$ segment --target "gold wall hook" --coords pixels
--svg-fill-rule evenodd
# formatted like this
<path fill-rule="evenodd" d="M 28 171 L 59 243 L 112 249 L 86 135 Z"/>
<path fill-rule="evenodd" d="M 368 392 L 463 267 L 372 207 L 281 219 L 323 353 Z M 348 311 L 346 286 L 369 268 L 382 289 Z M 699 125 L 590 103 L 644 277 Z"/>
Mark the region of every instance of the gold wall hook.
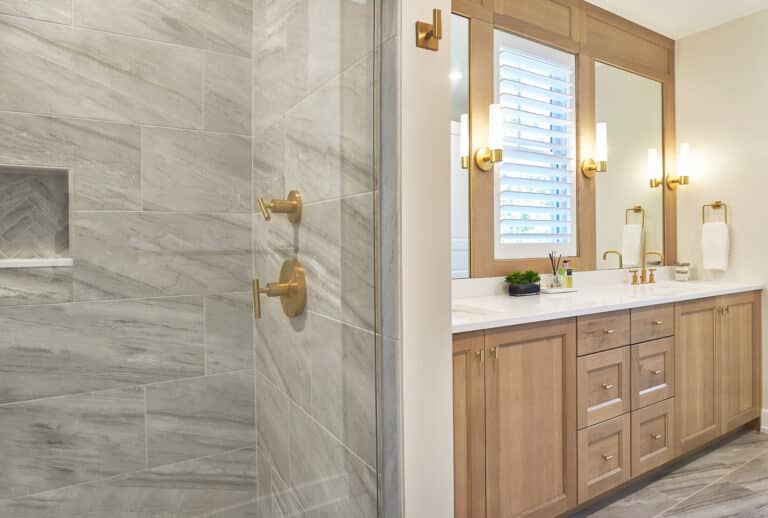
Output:
<path fill-rule="evenodd" d="M 302 196 L 299 191 L 291 190 L 287 199 L 272 199 L 270 203 L 266 204 L 261 196 L 258 198 L 257 202 L 265 221 L 271 221 L 271 213 L 283 213 L 288 215 L 288 218 L 291 223 L 298 223 L 301 219 L 303 204 Z"/>
<path fill-rule="evenodd" d="M 254 279 L 252 283 L 254 314 L 255 319 L 260 319 L 262 314 L 261 309 L 260 295 L 265 294 L 269 297 L 280 297 L 284 313 L 290 318 L 302 315 L 306 305 L 306 279 L 304 269 L 298 261 L 288 260 L 283 263 L 280 274 L 279 282 L 269 284 L 265 287 L 261 287 L 259 279 Z"/>
<path fill-rule="evenodd" d="M 416 23 L 416 43 L 417 47 L 435 51 L 439 50 L 439 42 L 442 38 L 442 13 L 440 9 L 433 9 L 433 20 L 431 24 L 426 22 L 418 21 Z"/>

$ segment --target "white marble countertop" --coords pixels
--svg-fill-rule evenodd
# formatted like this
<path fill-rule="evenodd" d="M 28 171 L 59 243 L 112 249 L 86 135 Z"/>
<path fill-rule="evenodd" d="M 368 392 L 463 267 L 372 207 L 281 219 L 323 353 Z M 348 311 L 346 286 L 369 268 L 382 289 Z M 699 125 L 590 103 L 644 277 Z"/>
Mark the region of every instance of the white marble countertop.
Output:
<path fill-rule="evenodd" d="M 524 297 L 512 297 L 505 295 L 494 295 L 453 299 L 453 332 L 457 333 L 559 319 L 591 314 L 670 303 L 758 290 L 762 290 L 764 286 L 760 284 L 745 284 L 695 281 L 684 282 L 663 281 L 652 285 L 633 286 L 626 284 L 611 284 L 580 288 L 577 292 L 557 294 L 546 294 Z"/>

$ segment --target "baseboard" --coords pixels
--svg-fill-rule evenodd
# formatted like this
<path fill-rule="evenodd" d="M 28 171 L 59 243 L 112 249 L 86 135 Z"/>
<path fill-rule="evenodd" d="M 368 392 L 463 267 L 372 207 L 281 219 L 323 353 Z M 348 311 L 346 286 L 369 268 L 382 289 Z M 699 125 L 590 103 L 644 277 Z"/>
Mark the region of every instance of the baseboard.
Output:
<path fill-rule="evenodd" d="M 760 429 L 761 433 L 763 433 L 768 434 L 768 409 L 763 409 L 761 413 L 761 425 Z"/>

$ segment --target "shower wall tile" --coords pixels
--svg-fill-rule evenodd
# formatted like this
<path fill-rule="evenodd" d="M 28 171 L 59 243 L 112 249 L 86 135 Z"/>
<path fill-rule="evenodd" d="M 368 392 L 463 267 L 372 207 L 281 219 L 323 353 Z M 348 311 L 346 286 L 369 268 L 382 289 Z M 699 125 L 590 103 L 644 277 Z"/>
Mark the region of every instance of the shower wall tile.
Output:
<path fill-rule="evenodd" d="M 206 367 L 207 373 L 215 373 L 253 368 L 254 357 L 253 352 L 253 310 L 251 293 L 230 294 L 207 296 L 205 300 L 205 333 Z"/>
<path fill-rule="evenodd" d="M 286 488 L 285 481 L 289 479 L 290 461 L 290 436 L 289 432 L 291 424 L 291 400 L 262 375 L 257 373 L 255 377 L 257 438 L 258 442 L 259 470 L 259 497 L 269 496 Z"/>
<path fill-rule="evenodd" d="M 269 0 L 254 0 L 254 118 L 257 129 L 273 125 L 286 111 L 322 85 L 337 76 L 346 68 L 371 53 L 373 45 L 373 0 L 332 0 L 321 2 L 310 0 L 295 0 L 280 2 Z"/>
<path fill-rule="evenodd" d="M 202 318 L 202 297 L 180 297 L 178 298 L 112 302 L 62 304 L 1 308 L 0 316 L 0 403 L 18 401 L 203 375 Z"/>
<path fill-rule="evenodd" d="M 309 205 L 304 208 L 301 224 L 298 229 L 297 246 L 298 258 L 305 268 L 308 286 L 309 285 L 307 309 L 334 318 L 340 318 L 341 302 L 341 263 L 339 227 L 340 223 L 340 204 L 338 200 Z"/>
<path fill-rule="evenodd" d="M 251 108 L 251 75 L 252 71 L 250 59 L 206 52 L 205 56 L 204 89 L 204 128 L 213 131 L 250 135 L 252 131 Z"/>
<path fill-rule="evenodd" d="M 11 113 L 0 113 L 0 164 L 36 167 L 61 167 L 69 169 L 73 178 L 73 191 L 70 202 L 74 210 L 100 210 L 104 209 L 127 210 L 139 209 L 141 205 L 140 150 L 140 129 L 132 125 Z"/>
<path fill-rule="evenodd" d="M 252 371 L 241 371 L 147 386 L 148 456 L 150 465 L 168 464 L 191 458 L 223 453 L 230 450 L 256 444 L 255 423 L 254 380 Z"/>
<path fill-rule="evenodd" d="M 74 0 L 75 25 L 84 27 L 204 49 L 246 56 L 250 56 L 252 12 L 251 0 L 219 0 L 212 2 L 193 0 L 175 0 L 171 2 L 158 0 L 112 0 L 105 2 L 98 0 Z"/>
<path fill-rule="evenodd" d="M 313 314 L 310 343 L 312 363 L 312 400 L 311 415 L 332 433 L 353 452 L 371 466 L 376 466 L 376 458 L 375 337 L 372 333 L 348 326 Z"/>
<path fill-rule="evenodd" d="M 72 0 L 0 0 L 0 13 L 66 24 L 70 24 L 72 20 Z"/>
<path fill-rule="evenodd" d="M 144 210 L 214 212 L 251 212 L 251 139 L 239 136 L 203 133 L 194 131 L 153 128 L 143 128 L 142 134 Z"/>
<path fill-rule="evenodd" d="M 309 343 L 309 318 L 307 312 L 289 321 L 284 313 L 279 299 L 268 299 L 262 296 L 262 318 L 255 322 L 255 368 L 297 404 L 308 409 L 310 405 L 311 391 Z"/>
<path fill-rule="evenodd" d="M 287 185 L 302 191 L 307 202 L 325 200 L 373 190 L 373 78 L 372 59 L 366 59 L 352 67 L 288 111 L 285 117 L 285 173 Z"/>
<path fill-rule="evenodd" d="M 145 466 L 144 392 L 140 389 L 129 389 L 0 406 L 0 420 L 2 427 L 0 438 L 0 456 L 3 460 L 3 468 L 0 472 L 0 498 L 20 496 L 140 469 Z"/>
<path fill-rule="evenodd" d="M 55 268 L 28 268 L 0 269 L 0 307 L 5 306 L 43 304 L 50 304 L 71 301 L 73 297 L 72 274 L 72 267 L 57 267 Z"/>
<path fill-rule="evenodd" d="M 207 294 L 240 291 L 250 285 L 251 214 L 180 214 L 158 213 L 103 213 L 75 213 L 72 217 L 72 251 L 75 262 L 75 296 L 77 300 L 104 298 L 134 298 L 189 294 Z"/>
<path fill-rule="evenodd" d="M 342 320 L 370 330 L 375 330 L 375 292 L 374 288 L 375 266 L 374 197 L 373 192 L 341 200 L 341 284 Z"/>
<path fill-rule="evenodd" d="M 0 515 L 17 518 L 68 517 L 85 518 L 171 516 L 185 517 L 202 516 L 252 500 L 257 484 L 257 457 L 255 449 L 249 448 L 203 459 L 189 461 L 145 470 L 108 480 L 55 490 L 27 497 L 0 502 Z"/>
<path fill-rule="evenodd" d="M 94 31 L 0 15 L 0 47 L 4 49 L 0 61 L 0 69 L 15 71 L 0 82 L 0 110 L 42 113 L 52 115 L 85 117 L 105 120 L 199 128 L 202 122 L 202 58 L 199 51 Z"/>

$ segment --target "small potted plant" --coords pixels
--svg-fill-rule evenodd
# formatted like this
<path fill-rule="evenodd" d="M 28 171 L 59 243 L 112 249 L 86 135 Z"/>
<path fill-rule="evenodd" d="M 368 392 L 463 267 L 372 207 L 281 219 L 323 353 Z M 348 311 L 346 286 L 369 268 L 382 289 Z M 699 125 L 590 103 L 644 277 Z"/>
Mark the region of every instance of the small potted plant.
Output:
<path fill-rule="evenodd" d="M 507 275 L 505 280 L 508 286 L 508 291 L 510 296 L 523 296 L 539 294 L 540 292 L 540 275 L 535 271 L 530 270 L 523 272 L 514 272 Z"/>

